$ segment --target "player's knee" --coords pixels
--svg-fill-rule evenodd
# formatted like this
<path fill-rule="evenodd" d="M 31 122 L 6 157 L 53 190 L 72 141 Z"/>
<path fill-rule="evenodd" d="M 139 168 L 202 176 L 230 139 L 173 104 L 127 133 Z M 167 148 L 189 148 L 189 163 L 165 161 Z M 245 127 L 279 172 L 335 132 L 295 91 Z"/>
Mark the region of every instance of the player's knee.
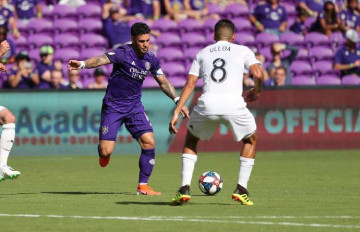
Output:
<path fill-rule="evenodd" d="M 148 139 L 150 140 L 142 141 L 141 144 L 142 149 L 154 149 L 155 147 L 155 141 L 152 139 Z"/>

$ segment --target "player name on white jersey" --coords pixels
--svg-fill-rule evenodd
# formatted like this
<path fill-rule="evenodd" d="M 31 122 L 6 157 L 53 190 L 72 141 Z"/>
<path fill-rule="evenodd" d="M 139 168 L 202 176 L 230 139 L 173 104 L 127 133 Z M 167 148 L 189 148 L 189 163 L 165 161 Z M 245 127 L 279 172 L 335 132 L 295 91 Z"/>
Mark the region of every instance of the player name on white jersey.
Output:
<path fill-rule="evenodd" d="M 210 52 L 227 51 L 231 52 L 230 51 L 230 47 L 228 46 L 217 46 L 215 47 L 210 47 Z"/>

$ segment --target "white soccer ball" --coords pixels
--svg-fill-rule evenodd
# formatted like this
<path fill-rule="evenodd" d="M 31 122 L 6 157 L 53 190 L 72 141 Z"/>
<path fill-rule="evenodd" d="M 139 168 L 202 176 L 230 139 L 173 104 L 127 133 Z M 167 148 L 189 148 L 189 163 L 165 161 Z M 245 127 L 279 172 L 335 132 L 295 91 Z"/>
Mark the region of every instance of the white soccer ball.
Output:
<path fill-rule="evenodd" d="M 202 174 L 199 180 L 199 187 L 202 192 L 207 195 L 214 195 L 218 193 L 222 188 L 223 186 L 223 182 L 221 176 L 217 173 L 213 171 L 209 171 Z"/>

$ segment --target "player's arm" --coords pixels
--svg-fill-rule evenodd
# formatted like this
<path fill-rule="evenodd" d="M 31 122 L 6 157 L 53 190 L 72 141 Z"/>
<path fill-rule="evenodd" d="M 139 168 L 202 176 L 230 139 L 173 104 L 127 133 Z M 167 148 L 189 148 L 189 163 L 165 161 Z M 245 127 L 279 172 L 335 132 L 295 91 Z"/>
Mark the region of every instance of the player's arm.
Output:
<path fill-rule="evenodd" d="M 71 59 L 68 63 L 68 69 L 71 70 L 77 70 L 86 68 L 89 69 L 98 67 L 102 65 L 110 64 L 111 62 L 108 57 L 105 54 L 100 56 L 95 56 L 88 59 L 84 61 L 72 60 Z"/>
<path fill-rule="evenodd" d="M 246 93 L 245 100 L 247 102 L 251 102 L 257 100 L 260 95 L 262 88 L 262 87 L 264 80 L 264 75 L 262 69 L 260 65 L 256 63 L 250 66 L 250 72 L 252 75 L 254 79 L 254 88 L 252 88 Z"/>
<path fill-rule="evenodd" d="M 190 97 L 195 87 L 195 85 L 198 79 L 198 76 L 197 76 L 190 74 L 189 73 L 187 81 L 181 93 L 180 98 L 174 111 L 169 125 L 169 129 L 170 133 L 177 133 L 176 124 L 177 126 L 180 110 L 181 112 L 182 106 L 183 108 Z"/>

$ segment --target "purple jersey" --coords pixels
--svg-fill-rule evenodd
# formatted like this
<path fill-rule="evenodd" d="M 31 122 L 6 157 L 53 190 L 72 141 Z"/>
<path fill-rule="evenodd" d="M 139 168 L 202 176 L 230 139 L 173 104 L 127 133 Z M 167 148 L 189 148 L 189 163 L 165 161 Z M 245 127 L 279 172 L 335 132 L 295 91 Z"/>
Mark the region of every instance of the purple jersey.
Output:
<path fill-rule="evenodd" d="M 184 9 L 184 5 L 183 0 L 169 0 L 171 8 L 176 11 L 179 11 Z"/>
<path fill-rule="evenodd" d="M 157 2 L 159 0 L 132 0 L 131 3 L 130 9 L 130 13 L 133 15 L 140 14 L 144 15 L 148 17 L 152 17 L 154 13 L 153 12 L 153 2 Z"/>
<path fill-rule="evenodd" d="M 190 0 L 190 3 L 191 9 L 200 11 L 204 9 L 205 5 L 204 4 L 204 0 Z"/>
<path fill-rule="evenodd" d="M 279 5 L 276 9 L 273 9 L 270 4 L 266 2 L 267 3 L 261 3 L 255 7 L 253 14 L 254 16 L 265 28 L 266 29 L 278 29 L 282 23 L 288 19 L 286 10 L 283 6 Z"/>
<path fill-rule="evenodd" d="M 5 7 L 2 7 L 0 10 L 0 26 L 3 26 L 8 29 L 8 22 L 11 17 L 13 17 L 13 12 L 9 9 Z"/>
<path fill-rule="evenodd" d="M 113 21 L 110 17 L 103 21 L 104 29 L 105 33 L 108 38 L 110 42 L 111 46 L 113 46 L 117 44 L 122 44 L 126 43 L 130 41 L 130 37 L 131 29 L 127 23 L 126 22 L 118 21 Z"/>
<path fill-rule="evenodd" d="M 349 51 L 345 46 L 342 46 L 336 53 L 334 59 L 334 64 L 348 64 L 356 62 L 354 61 L 360 60 L 360 47 L 357 47 L 354 52 Z M 360 74 L 360 67 L 355 67 L 355 68 L 347 70 L 342 71 L 342 76 L 353 73 Z"/>
<path fill-rule="evenodd" d="M 319 13 L 323 11 L 324 5 L 324 0 L 299 0 L 299 4 L 300 2 L 304 2 L 312 11 L 315 11 Z"/>
<path fill-rule="evenodd" d="M 16 10 L 19 19 L 29 19 L 35 17 L 35 13 L 36 11 L 35 7 L 38 3 L 39 5 L 39 0 L 13 0 L 12 3 L 14 6 Z"/>
<path fill-rule="evenodd" d="M 40 82 L 38 86 L 38 88 L 42 89 L 44 85 L 44 88 L 51 88 L 47 86 L 49 86 L 49 82 L 45 80 L 42 79 L 42 75 L 47 71 L 51 71 L 55 69 L 55 68 L 54 64 L 49 65 L 42 62 L 38 62 L 35 68 L 39 74 Z"/>
<path fill-rule="evenodd" d="M 304 32 L 307 32 L 309 28 L 305 25 L 306 24 L 299 21 L 297 19 L 290 28 L 290 32 L 291 31 L 295 33 L 300 34 Z"/>
<path fill-rule="evenodd" d="M 27 89 L 34 88 L 35 86 L 35 85 L 31 79 L 30 73 L 28 76 L 21 76 L 18 85 L 13 89 Z M 18 67 L 15 66 L 9 70 L 8 76 L 17 75 L 15 74 L 19 71 Z"/>
<path fill-rule="evenodd" d="M 360 14 L 356 11 L 352 11 L 351 9 L 347 9 L 349 10 L 343 11 L 340 13 L 340 17 L 341 21 L 344 21 L 346 26 L 350 27 L 351 28 L 356 30 L 356 27 L 359 26 L 360 26 Z"/>
<path fill-rule="evenodd" d="M 154 76 L 162 75 L 162 73 L 159 61 L 152 52 L 147 52 L 141 59 L 137 56 L 131 45 L 125 45 L 105 54 L 113 64 L 113 69 L 108 84 L 105 97 L 103 102 L 108 106 L 117 112 L 130 113 L 130 112 L 135 113 L 144 111 L 141 101 L 143 80 L 150 73 Z"/>

